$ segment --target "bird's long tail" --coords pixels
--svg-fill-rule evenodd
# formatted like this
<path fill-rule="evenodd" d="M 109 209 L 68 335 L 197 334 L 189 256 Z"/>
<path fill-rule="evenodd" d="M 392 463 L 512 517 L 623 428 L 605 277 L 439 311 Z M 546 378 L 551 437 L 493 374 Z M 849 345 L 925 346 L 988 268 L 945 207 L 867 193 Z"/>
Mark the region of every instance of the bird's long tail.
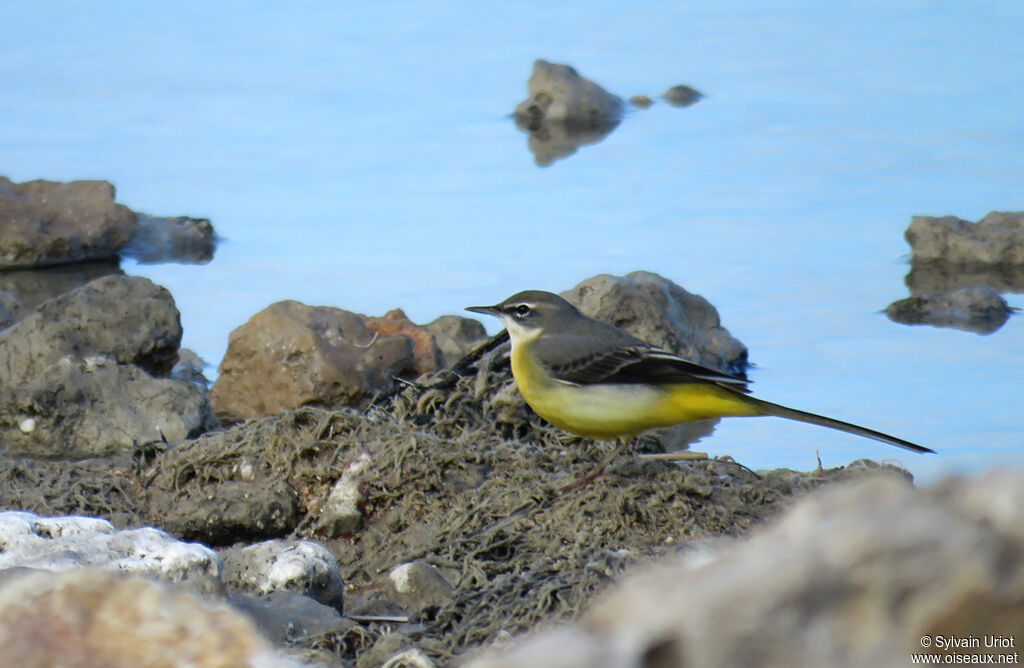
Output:
<path fill-rule="evenodd" d="M 935 451 L 923 446 L 871 429 L 820 415 L 791 408 L 751 397 L 747 398 L 753 399 L 766 414 L 829 428 L 872 439 L 919 453 L 934 453 Z"/>

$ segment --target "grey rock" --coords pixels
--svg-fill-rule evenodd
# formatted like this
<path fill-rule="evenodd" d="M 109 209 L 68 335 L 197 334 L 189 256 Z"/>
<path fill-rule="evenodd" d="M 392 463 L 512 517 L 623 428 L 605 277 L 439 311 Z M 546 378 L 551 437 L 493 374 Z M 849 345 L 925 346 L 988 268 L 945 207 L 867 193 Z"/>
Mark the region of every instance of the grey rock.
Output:
<path fill-rule="evenodd" d="M 676 107 L 687 107 L 692 105 L 699 101 L 704 95 L 688 85 L 677 85 L 666 90 L 663 96 L 667 103 Z"/>
<path fill-rule="evenodd" d="M 218 424 L 210 406 L 204 389 L 186 381 L 154 378 L 138 367 L 118 364 L 106 357 L 73 358 L 68 356 L 17 386 L 0 391 L 0 440 L 10 454 L 73 459 L 102 456 L 131 451 L 139 445 L 164 442 L 175 444 L 216 428 Z"/>
<path fill-rule="evenodd" d="M 157 529 L 150 527 L 118 531 L 106 520 L 83 516 L 41 517 L 29 512 L 7 511 L 0 514 L 0 572 L 16 568 L 23 568 L 62 572 L 86 567 L 139 575 L 169 583 L 185 583 L 197 591 L 205 593 L 219 593 L 223 589 L 220 581 L 221 562 L 216 553 L 207 547 L 196 543 L 184 543 Z"/>
<path fill-rule="evenodd" d="M 25 310 L 15 295 L 9 292 L 0 291 L 0 330 L 5 329 L 19 320 L 25 314 Z"/>
<path fill-rule="evenodd" d="M 189 495 L 166 489 L 156 488 L 151 490 L 146 502 L 145 515 L 152 523 L 157 523 L 174 535 L 212 545 L 229 545 L 237 542 L 287 535 L 297 524 L 300 518 L 297 494 L 285 481 L 252 481 L 228 480 L 204 485 L 202 496 Z"/>
<path fill-rule="evenodd" d="M 528 98 L 517 105 L 513 113 L 517 126 L 530 133 L 529 145 L 538 165 L 545 166 L 576 151 L 579 146 L 598 142 L 614 129 L 621 120 L 624 104 L 622 99 L 580 75 L 571 66 L 551 63 L 541 59 L 535 61 L 528 83 Z"/>
<path fill-rule="evenodd" d="M 910 297 L 890 304 L 886 310 L 888 317 L 895 322 L 912 325 L 926 324 L 938 327 L 949 327 L 982 334 L 990 334 L 1002 327 L 1009 318 L 1013 310 L 995 289 L 985 286 L 971 286 L 949 291 Z"/>
<path fill-rule="evenodd" d="M 248 594 L 260 595 L 278 591 L 295 592 L 341 610 L 344 584 L 335 558 L 327 548 L 311 540 L 269 540 L 246 546 L 228 549 L 220 553 L 224 563 L 224 582 L 230 588 Z"/>
<path fill-rule="evenodd" d="M 136 214 L 114 201 L 114 186 L 104 181 L 77 181 L 62 183 L 37 180 L 17 184 L 4 177 L 0 177 L 0 269 L 42 266 L 113 257 L 137 232 Z"/>
<path fill-rule="evenodd" d="M 376 393 L 390 388 L 396 375 L 413 361 L 413 340 L 404 335 L 381 335 L 367 327 L 363 316 L 332 307 L 313 307 L 291 300 L 274 303 L 231 332 L 227 351 L 219 367 L 220 374 L 211 391 L 211 402 L 221 419 L 231 422 L 274 413 L 308 404 L 334 405 L 360 403 Z"/>
<path fill-rule="evenodd" d="M 25 309 L 33 310 L 43 303 L 87 284 L 97 279 L 113 275 L 123 275 L 117 260 L 98 260 L 94 261 L 34 269 L 8 270 L 0 272 L 0 291 L 10 292 L 17 298 Z"/>
<path fill-rule="evenodd" d="M 228 600 L 235 608 L 244 612 L 252 618 L 263 633 L 276 645 L 285 645 L 308 637 L 330 633 L 339 633 L 354 627 L 356 623 L 342 617 L 338 610 L 291 591 L 275 591 L 261 596 L 253 596 L 241 594 L 229 593 Z"/>
<path fill-rule="evenodd" d="M 266 668 L 294 668 L 306 664 L 278 650 L 260 633 L 250 618 L 220 601 L 210 601 L 190 591 L 137 577 L 87 569 L 64 573 L 36 573 L 17 578 L 0 588 L 0 655 L 7 666 L 103 666 L 114 668 L 133 666 L 243 666 Z"/>
<path fill-rule="evenodd" d="M 1024 264 L 1024 212 L 991 212 L 975 224 L 953 216 L 938 217 L 920 216 L 913 217 L 905 236 L 912 249 L 913 262 L 936 261 L 953 264 L 1018 265 Z"/>
<path fill-rule="evenodd" d="M 459 361 L 472 349 L 487 339 L 487 334 L 483 325 L 475 319 L 452 315 L 444 315 L 423 326 L 433 335 L 442 357 L 442 363 L 444 367 L 451 367 Z"/>
<path fill-rule="evenodd" d="M 166 376 L 175 362 L 182 333 L 179 314 L 169 291 L 142 277 L 107 276 L 45 303 L 0 334 L 0 389 L 25 382 L 65 357 L 109 356 L 122 364 L 133 364 L 156 376 Z"/>
<path fill-rule="evenodd" d="M 1024 626 L 1024 561 L 1020 557 L 1024 536 L 1024 469 L 1002 469 L 971 479 L 951 478 L 928 490 L 916 490 L 895 476 L 877 477 L 828 488 L 798 502 L 777 521 L 744 540 L 727 542 L 671 560 L 626 579 L 587 612 L 581 623 L 529 639 L 509 651 L 493 652 L 468 664 L 475 668 L 534 665 L 625 667 L 643 665 L 729 666 L 744 665 L 775 666 L 839 665 L 856 667 L 906 665 L 912 653 L 942 650 L 923 646 L 922 637 L 1015 636 Z"/>
<path fill-rule="evenodd" d="M 388 581 L 389 599 L 413 616 L 417 615 L 428 608 L 436 608 L 451 598 L 455 590 L 435 567 L 422 559 L 397 566 L 389 572 Z"/>
<path fill-rule="evenodd" d="M 516 116 L 535 120 L 542 119 L 546 121 L 589 126 L 602 125 L 620 118 L 623 110 L 623 102 L 621 98 L 607 91 L 599 85 L 583 77 L 571 66 L 552 63 L 542 59 L 534 61 L 533 71 L 528 81 L 528 98 L 517 105 L 514 112 Z"/>
<path fill-rule="evenodd" d="M 143 264 L 170 262 L 186 264 L 204 264 L 213 259 L 217 238 L 210 220 L 186 217 L 159 217 L 138 213 L 138 232 L 121 251 L 121 256 L 131 258 Z"/>
<path fill-rule="evenodd" d="M 691 293 L 665 278 L 651 272 L 637 271 L 621 277 L 604 274 L 587 279 L 561 295 L 586 315 L 619 327 L 642 340 L 676 353 L 696 363 L 732 374 L 743 374 L 748 364 L 748 350 L 722 326 L 717 310 L 703 297 Z"/>

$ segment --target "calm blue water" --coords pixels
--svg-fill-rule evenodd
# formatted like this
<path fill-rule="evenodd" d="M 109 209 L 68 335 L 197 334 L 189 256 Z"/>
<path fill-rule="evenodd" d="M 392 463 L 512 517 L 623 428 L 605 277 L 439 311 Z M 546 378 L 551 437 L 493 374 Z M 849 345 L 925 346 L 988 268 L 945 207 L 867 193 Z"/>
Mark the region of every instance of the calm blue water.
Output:
<path fill-rule="evenodd" d="M 210 217 L 225 241 L 210 265 L 124 265 L 170 288 L 182 312 L 186 344 L 216 365 L 230 330 L 273 301 L 288 298 L 376 314 L 398 305 L 419 322 L 531 287 L 560 291 L 597 272 L 657 271 L 716 304 L 727 327 L 750 348 L 759 396 L 869 425 L 935 447 L 942 455 L 922 458 L 867 441 L 779 420 L 729 420 L 698 447 L 757 466 L 814 467 L 817 448 L 826 467 L 860 457 L 897 458 L 925 480 L 948 470 L 1024 462 L 1022 318 L 989 336 L 891 323 L 879 310 L 907 294 L 904 232 L 912 214 L 955 215 L 974 220 L 991 210 L 1024 210 L 1024 4 L 1011 0 L 959 3 L 901 0 L 837 3 L 735 0 L 718 3 L 518 2 L 499 7 L 454 2 L 296 3 L 277 8 L 249 2 L 94 3 L 41 1 L 5 5 L 0 26 L 0 172 L 15 180 L 105 178 L 117 185 L 119 201 L 145 213 Z M 658 105 L 631 114 L 608 138 L 546 168 L 538 168 L 507 115 L 525 95 L 527 76 L 536 57 L 567 63 L 619 95 L 658 94 L 673 84 L 688 83 L 708 95 L 688 110 Z"/>

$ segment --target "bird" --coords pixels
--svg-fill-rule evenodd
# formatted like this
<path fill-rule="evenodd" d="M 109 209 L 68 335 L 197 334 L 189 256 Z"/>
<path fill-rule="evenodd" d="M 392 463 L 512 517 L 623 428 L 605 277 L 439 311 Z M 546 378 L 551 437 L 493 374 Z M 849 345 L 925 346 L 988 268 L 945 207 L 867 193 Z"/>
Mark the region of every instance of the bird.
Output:
<path fill-rule="evenodd" d="M 635 337 L 616 327 L 586 316 L 562 297 L 546 291 L 530 290 L 517 293 L 495 305 L 467 307 L 468 311 L 499 317 L 508 332 L 511 345 L 511 369 L 518 390 L 532 410 L 548 422 L 568 432 L 592 439 L 624 439 L 651 429 L 695 420 L 724 417 L 774 416 L 825 427 L 871 439 L 918 453 L 935 453 L 932 449 L 873 429 L 770 402 L 752 396 L 744 378 L 707 368 Z"/>

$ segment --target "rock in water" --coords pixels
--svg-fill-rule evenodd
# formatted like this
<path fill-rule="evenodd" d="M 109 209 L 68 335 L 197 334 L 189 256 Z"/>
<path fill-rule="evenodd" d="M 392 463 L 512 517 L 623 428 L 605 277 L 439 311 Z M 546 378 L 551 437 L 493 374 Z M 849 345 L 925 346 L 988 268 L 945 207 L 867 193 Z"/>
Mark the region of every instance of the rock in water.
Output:
<path fill-rule="evenodd" d="M 533 70 L 528 82 L 528 98 L 518 104 L 514 112 L 516 116 L 535 121 L 539 120 L 585 126 L 599 126 L 618 121 L 622 115 L 623 103 L 621 98 L 609 92 L 599 85 L 583 77 L 571 66 L 551 63 L 541 58 L 534 62 Z"/>
<path fill-rule="evenodd" d="M 934 261 L 953 264 L 1018 265 L 1024 264 L 1024 212 L 991 212 L 975 224 L 953 216 L 938 217 L 914 216 L 905 236 L 912 249 L 912 262 Z"/>
<path fill-rule="evenodd" d="M 890 304 L 886 311 L 891 320 L 904 324 L 927 324 L 939 327 L 949 327 L 982 334 L 991 334 L 1003 326 L 1009 318 L 1012 309 L 996 290 L 987 286 L 969 286 L 953 290 L 909 297 Z"/>
<path fill-rule="evenodd" d="M 37 180 L 17 184 L 4 177 L 0 177 L 0 269 L 43 266 L 115 257 L 119 249 L 135 235 L 138 228 L 136 215 L 126 207 L 114 202 L 115 188 L 106 181 L 76 181 L 65 183 Z"/>

